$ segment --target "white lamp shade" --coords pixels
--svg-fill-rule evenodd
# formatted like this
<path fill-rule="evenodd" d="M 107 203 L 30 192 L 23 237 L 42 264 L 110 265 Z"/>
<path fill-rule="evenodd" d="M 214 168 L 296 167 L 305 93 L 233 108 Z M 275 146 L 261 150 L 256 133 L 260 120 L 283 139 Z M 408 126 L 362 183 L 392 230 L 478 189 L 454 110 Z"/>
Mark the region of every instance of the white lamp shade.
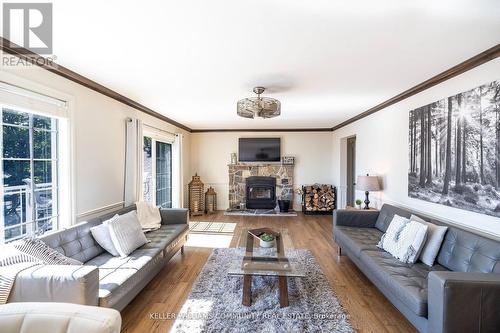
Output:
<path fill-rule="evenodd" d="M 378 191 L 381 189 L 380 186 L 379 181 L 377 176 L 370 176 L 366 175 L 364 176 L 358 176 L 356 186 L 358 190 L 369 191 Z"/>

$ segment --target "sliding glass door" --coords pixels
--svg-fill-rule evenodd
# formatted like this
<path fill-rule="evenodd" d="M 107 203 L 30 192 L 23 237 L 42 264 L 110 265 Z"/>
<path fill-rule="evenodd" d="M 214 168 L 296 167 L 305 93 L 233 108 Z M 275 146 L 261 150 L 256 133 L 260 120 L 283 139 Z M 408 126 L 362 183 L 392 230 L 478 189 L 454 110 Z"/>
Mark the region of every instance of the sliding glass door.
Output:
<path fill-rule="evenodd" d="M 144 201 L 152 203 L 159 207 L 166 208 L 172 208 L 172 146 L 170 143 L 164 142 L 148 136 L 144 136 L 143 185 L 143 197 Z"/>

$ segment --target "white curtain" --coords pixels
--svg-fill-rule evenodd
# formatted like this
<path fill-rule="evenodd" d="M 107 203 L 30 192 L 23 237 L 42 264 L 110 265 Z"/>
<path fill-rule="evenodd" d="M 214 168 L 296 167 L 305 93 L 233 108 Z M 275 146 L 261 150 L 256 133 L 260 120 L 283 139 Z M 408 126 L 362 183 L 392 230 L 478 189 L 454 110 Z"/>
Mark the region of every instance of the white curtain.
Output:
<path fill-rule="evenodd" d="M 142 192 L 142 178 L 139 174 L 142 170 L 142 132 L 142 122 L 138 119 L 126 118 L 126 144 L 125 167 L 124 194 L 124 205 L 127 206 L 135 203 L 139 199 Z"/>
<path fill-rule="evenodd" d="M 136 194 L 135 201 L 142 201 L 144 194 L 143 176 L 144 168 L 143 163 L 144 165 L 144 143 L 143 124 L 141 120 L 137 118 L 136 123 L 136 163 L 137 169 L 135 174 L 136 176 Z"/>
<path fill-rule="evenodd" d="M 172 146 L 172 208 L 183 208 L 183 184 L 182 177 L 183 179 L 182 170 L 182 160 L 183 134 L 176 134 L 175 139 Z"/>

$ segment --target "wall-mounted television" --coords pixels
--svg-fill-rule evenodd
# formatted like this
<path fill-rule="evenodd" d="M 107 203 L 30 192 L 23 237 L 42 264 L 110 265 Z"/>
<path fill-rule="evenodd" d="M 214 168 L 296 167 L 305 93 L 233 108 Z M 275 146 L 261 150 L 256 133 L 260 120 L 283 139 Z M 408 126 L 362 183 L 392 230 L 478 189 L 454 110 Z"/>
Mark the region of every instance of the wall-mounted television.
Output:
<path fill-rule="evenodd" d="M 239 138 L 239 152 L 238 154 L 240 162 L 280 162 L 281 154 L 281 147 L 280 138 Z"/>

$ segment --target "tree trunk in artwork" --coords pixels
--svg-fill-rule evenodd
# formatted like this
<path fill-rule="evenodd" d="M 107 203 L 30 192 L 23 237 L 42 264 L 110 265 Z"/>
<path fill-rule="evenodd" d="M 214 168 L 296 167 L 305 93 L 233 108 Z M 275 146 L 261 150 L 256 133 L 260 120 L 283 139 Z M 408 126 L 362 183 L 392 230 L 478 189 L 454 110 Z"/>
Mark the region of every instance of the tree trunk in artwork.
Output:
<path fill-rule="evenodd" d="M 452 125 L 452 97 L 449 97 L 448 100 L 447 124 L 446 141 L 445 164 L 445 174 L 442 193 L 444 194 L 448 194 L 451 175 L 451 147 L 452 141 L 451 143 Z"/>
<path fill-rule="evenodd" d="M 496 157 L 495 161 L 496 175 L 496 188 L 499 189 L 500 187 L 500 130 L 499 111 L 498 106 L 495 111 L 496 124 L 495 129 L 496 127 L 496 142 L 495 147 Z"/>
<path fill-rule="evenodd" d="M 435 142 L 435 169 L 434 173 L 435 177 L 438 177 L 439 175 L 439 139 L 438 141 L 439 133 L 439 111 L 435 112 L 435 113 L 437 117 L 435 121 L 434 144 Z"/>
<path fill-rule="evenodd" d="M 480 150 L 480 182 L 483 186 L 485 184 L 484 173 L 484 157 L 483 153 L 484 149 L 483 144 L 483 121 L 482 100 L 482 87 L 480 87 L 479 92 L 480 105 L 479 112 L 479 118 L 480 138 L 480 142 L 479 146 Z"/>
<path fill-rule="evenodd" d="M 431 121 L 432 107 L 429 105 L 427 108 L 427 180 L 426 184 L 431 185 L 432 183 L 432 136 Z"/>
<path fill-rule="evenodd" d="M 410 158 L 410 172 L 412 175 L 413 171 L 414 162 L 413 159 L 414 144 L 413 137 L 413 132 L 414 128 L 413 125 L 414 111 L 411 111 L 410 114 L 409 126 L 410 130 L 409 136 L 410 140 L 410 152 L 409 150 Z"/>
<path fill-rule="evenodd" d="M 463 122 L 462 135 L 463 133 L 462 146 L 462 164 L 461 162 L 462 169 L 462 173 L 461 178 L 462 182 L 466 183 L 467 181 L 467 177 L 466 173 L 467 169 L 467 132 L 468 128 L 467 119 L 464 117 L 462 121 Z"/>
<path fill-rule="evenodd" d="M 462 145 L 461 147 L 462 141 L 462 126 L 461 122 L 462 122 L 461 116 L 462 118 L 461 109 L 461 97 L 460 93 L 457 97 L 458 107 L 459 113 L 457 118 L 456 133 L 456 154 L 455 152 L 456 157 L 455 180 L 455 187 L 458 187 L 461 183 L 462 167 L 461 165 L 462 159 L 461 155 L 462 151 Z"/>
<path fill-rule="evenodd" d="M 419 180 L 419 184 L 421 187 L 425 186 L 425 127 L 424 108 L 420 108 L 419 112 L 420 114 L 420 141 L 419 139 L 420 145 L 420 167 L 419 174 L 420 178 Z"/>

